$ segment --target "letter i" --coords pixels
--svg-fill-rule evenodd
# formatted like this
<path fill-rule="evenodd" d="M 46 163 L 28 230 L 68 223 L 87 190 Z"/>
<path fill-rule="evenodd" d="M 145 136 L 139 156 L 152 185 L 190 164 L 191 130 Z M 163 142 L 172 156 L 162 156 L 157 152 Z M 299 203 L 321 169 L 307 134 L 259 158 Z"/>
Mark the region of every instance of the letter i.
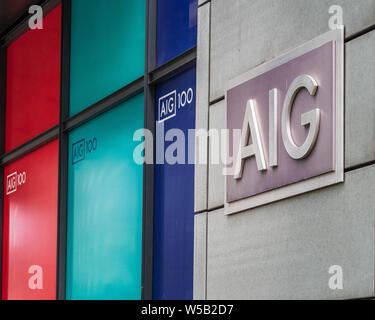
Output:
<path fill-rule="evenodd" d="M 269 163 L 270 167 L 277 167 L 278 163 L 277 136 L 277 121 L 278 99 L 278 90 L 275 88 L 269 91 Z"/>

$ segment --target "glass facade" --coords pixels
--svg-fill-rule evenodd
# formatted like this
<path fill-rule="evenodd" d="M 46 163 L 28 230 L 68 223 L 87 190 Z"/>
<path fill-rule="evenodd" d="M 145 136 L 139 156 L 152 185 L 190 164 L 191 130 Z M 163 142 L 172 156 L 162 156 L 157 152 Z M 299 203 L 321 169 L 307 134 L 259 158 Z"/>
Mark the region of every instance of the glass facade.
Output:
<path fill-rule="evenodd" d="M 0 235 L 2 252 L 2 299 L 67 299 L 76 300 L 125 299 L 193 299 L 194 199 L 194 165 L 187 163 L 189 150 L 186 144 L 186 163 L 176 165 L 138 162 L 134 154 L 141 150 L 149 132 L 152 140 L 163 125 L 165 131 L 178 128 L 184 134 L 195 127 L 195 58 L 187 62 L 179 55 L 196 47 L 197 25 L 197 0 L 158 1 L 155 7 L 145 0 L 63 0 L 48 0 L 46 4 L 55 3 L 45 12 L 43 29 L 28 30 L 27 26 L 0 47 L 0 118 L 6 129 L 0 133 L 0 174 L 4 187 L 4 197 L 0 201 L 0 214 L 3 224 Z M 168 118 L 159 107 L 160 101 L 174 91 L 175 115 Z M 163 147 L 160 141 L 153 144 L 152 159 Z M 167 62 L 168 67 L 162 76 L 154 76 Z M 140 141 L 135 134 L 139 128 L 144 135 Z M 165 149 L 173 148 L 173 141 L 167 141 Z M 141 159 L 148 151 L 142 150 Z M 154 39 L 145 38 L 152 33 Z M 1 55 L 5 48 L 6 57 Z"/>
<path fill-rule="evenodd" d="M 27 153 L 20 152 L 13 160 L 3 164 L 0 172 L 3 177 L 4 192 L 1 205 L 3 222 L 2 237 L 2 299 L 23 300 L 56 299 L 56 291 L 58 191 L 59 143 L 55 135 L 39 144 L 35 144 Z M 58 126 L 60 106 L 61 32 L 61 5 L 57 5 L 43 19 L 43 29 L 29 30 L 18 37 L 4 49 L 6 52 L 5 73 L 5 88 L 1 88 L 4 94 L 1 98 L 5 109 L 3 123 L 5 129 L 2 144 L 4 153 L 15 153 L 31 140 Z"/>

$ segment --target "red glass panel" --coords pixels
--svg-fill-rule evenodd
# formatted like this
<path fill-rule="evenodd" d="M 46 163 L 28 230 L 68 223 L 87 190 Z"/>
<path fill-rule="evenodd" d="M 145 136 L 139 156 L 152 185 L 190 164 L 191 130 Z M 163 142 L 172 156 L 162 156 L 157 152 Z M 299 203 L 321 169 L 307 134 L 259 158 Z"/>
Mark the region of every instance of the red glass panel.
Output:
<path fill-rule="evenodd" d="M 2 275 L 3 285 L 2 291 L 4 299 L 55 299 L 56 295 L 57 214 L 58 184 L 58 141 L 56 140 L 6 167 L 4 171 L 4 224 L 3 247 L 3 271 Z"/>
<path fill-rule="evenodd" d="M 7 54 L 6 115 L 6 133 L 5 146 L 6 152 L 11 150 L 48 129 L 58 124 L 59 114 L 60 86 L 60 72 L 61 6 L 58 6 L 45 17 L 43 21 L 43 29 L 29 30 L 8 47 Z"/>

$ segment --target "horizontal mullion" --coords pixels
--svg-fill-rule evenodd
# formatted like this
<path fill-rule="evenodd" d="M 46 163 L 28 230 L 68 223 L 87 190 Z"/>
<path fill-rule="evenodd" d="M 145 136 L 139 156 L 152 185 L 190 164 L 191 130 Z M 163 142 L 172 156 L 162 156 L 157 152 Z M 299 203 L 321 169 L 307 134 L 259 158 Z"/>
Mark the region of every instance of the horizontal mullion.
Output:
<path fill-rule="evenodd" d="M 136 80 L 96 103 L 64 121 L 64 126 L 63 131 L 69 131 L 77 127 L 107 111 L 115 107 L 129 99 L 140 93 L 144 90 L 144 77 L 142 76 Z"/>
<path fill-rule="evenodd" d="M 56 139 L 59 135 L 59 126 L 57 125 L 34 138 L 0 157 L 0 166 L 5 166 L 10 163 L 32 152 L 50 142 Z"/>
<path fill-rule="evenodd" d="M 197 50 L 195 46 L 168 62 L 158 67 L 149 73 L 149 84 L 152 85 L 168 79 L 190 67 L 194 66 L 196 62 L 197 54 Z"/>
<path fill-rule="evenodd" d="M 30 16 L 27 10 L 17 21 L 3 32 L 0 36 L 0 45 L 8 46 L 18 38 L 29 29 L 28 24 Z M 43 9 L 43 15 L 44 17 L 57 6 L 60 2 L 60 0 L 45 0 L 38 3 Z"/>

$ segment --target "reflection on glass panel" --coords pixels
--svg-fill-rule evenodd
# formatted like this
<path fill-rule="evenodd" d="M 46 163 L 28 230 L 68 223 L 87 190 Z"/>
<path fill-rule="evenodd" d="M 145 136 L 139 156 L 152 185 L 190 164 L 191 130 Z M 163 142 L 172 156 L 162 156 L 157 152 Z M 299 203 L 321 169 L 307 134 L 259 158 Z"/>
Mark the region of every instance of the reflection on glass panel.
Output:
<path fill-rule="evenodd" d="M 133 159 L 133 152 L 139 142 L 133 140 L 133 134 L 138 129 L 143 128 L 143 93 L 87 123 L 71 132 L 69 140 L 68 213 L 67 283 L 67 299 L 140 299 L 141 291 L 142 218 L 143 166 L 135 163 Z"/>

